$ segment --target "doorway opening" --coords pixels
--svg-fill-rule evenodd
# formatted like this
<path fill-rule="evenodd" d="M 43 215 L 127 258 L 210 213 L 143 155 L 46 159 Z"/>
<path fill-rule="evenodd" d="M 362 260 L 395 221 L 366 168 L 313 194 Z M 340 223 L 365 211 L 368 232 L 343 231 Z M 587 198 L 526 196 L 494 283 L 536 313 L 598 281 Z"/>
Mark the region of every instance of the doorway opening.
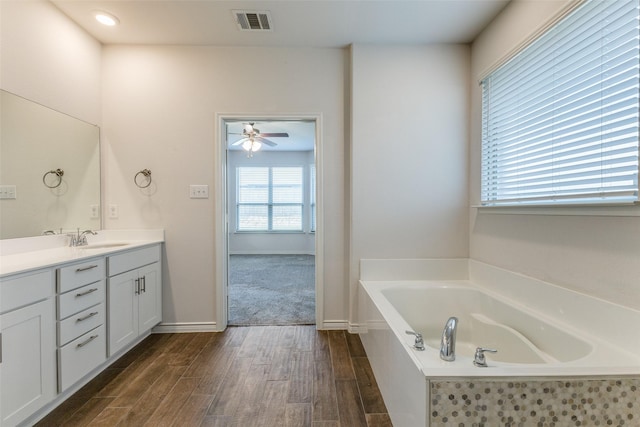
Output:
<path fill-rule="evenodd" d="M 224 297 L 224 317 L 225 326 L 316 324 L 321 301 L 317 296 L 320 287 L 317 232 L 318 224 L 317 152 L 318 118 L 231 117 L 227 116 L 220 120 L 224 149 L 224 194 L 225 240 L 223 244 L 224 288 L 218 295 Z"/>

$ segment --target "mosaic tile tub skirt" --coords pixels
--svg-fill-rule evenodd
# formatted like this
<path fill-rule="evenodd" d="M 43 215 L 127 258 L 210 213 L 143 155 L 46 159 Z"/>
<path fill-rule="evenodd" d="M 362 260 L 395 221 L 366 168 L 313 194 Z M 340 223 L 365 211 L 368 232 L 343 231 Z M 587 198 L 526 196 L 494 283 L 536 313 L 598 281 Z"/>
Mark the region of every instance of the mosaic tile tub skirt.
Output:
<path fill-rule="evenodd" d="M 499 426 L 512 427 L 619 426 L 640 426 L 640 378 L 624 378 L 620 379 L 524 380 L 474 380 L 446 381 L 434 380 L 430 381 L 430 427 L 495 427 Z"/>

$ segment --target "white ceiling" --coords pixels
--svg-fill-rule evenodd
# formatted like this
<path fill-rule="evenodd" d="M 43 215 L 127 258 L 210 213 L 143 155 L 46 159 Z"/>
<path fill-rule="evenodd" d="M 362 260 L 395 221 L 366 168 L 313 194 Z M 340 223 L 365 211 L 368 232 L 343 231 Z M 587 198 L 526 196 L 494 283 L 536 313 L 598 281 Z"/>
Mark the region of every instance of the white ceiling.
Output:
<path fill-rule="evenodd" d="M 231 0 L 49 0 L 102 44 L 196 45 L 342 48 L 351 44 L 415 45 L 441 43 L 469 43 L 505 6 L 510 0 Z M 257 128 L 264 132 L 289 132 L 290 138 L 272 138 L 278 145 L 277 150 L 312 150 L 315 139 L 314 123 L 258 120 Z M 269 11 L 273 27 L 273 31 L 245 32 L 239 30 L 232 10 Z M 94 12 L 99 10 L 109 12 L 117 17 L 121 23 L 114 27 L 106 27 L 95 21 Z M 242 123 L 255 120 L 246 120 L 237 123 L 240 134 Z M 264 144 L 264 150 L 274 150 Z M 230 134 L 229 143 L 235 141 Z"/>
<path fill-rule="evenodd" d="M 185 45 L 343 47 L 353 43 L 394 44 L 469 43 L 510 0 L 256 0 L 252 1 L 238 0 L 51 0 L 56 6 L 98 40 L 105 44 L 162 44 Z M 273 32 L 242 32 L 238 30 L 232 10 L 269 10 L 273 23 Z M 108 11 L 119 18 L 120 26 L 105 27 L 95 21 L 92 13 L 96 10 Z"/>

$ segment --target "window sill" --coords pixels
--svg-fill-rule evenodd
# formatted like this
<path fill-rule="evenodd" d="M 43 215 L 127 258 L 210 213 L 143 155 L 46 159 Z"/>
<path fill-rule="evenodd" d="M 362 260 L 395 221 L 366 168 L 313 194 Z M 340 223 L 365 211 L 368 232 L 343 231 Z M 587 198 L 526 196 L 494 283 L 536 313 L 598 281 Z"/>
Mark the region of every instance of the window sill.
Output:
<path fill-rule="evenodd" d="M 471 207 L 477 209 L 479 214 L 524 215 L 574 216 L 601 216 L 634 217 L 640 216 L 640 204 L 627 204 L 623 205 L 569 205 L 561 206 L 490 206 L 472 205 Z"/>

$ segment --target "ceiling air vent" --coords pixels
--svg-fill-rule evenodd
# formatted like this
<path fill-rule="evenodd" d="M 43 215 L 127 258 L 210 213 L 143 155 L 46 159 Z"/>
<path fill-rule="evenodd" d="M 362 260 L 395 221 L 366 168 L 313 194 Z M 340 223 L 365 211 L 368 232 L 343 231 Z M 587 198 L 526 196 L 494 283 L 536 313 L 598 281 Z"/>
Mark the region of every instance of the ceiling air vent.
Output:
<path fill-rule="evenodd" d="M 270 12 L 266 11 L 252 11 L 234 10 L 232 11 L 239 29 L 242 31 L 272 31 L 272 28 Z"/>

